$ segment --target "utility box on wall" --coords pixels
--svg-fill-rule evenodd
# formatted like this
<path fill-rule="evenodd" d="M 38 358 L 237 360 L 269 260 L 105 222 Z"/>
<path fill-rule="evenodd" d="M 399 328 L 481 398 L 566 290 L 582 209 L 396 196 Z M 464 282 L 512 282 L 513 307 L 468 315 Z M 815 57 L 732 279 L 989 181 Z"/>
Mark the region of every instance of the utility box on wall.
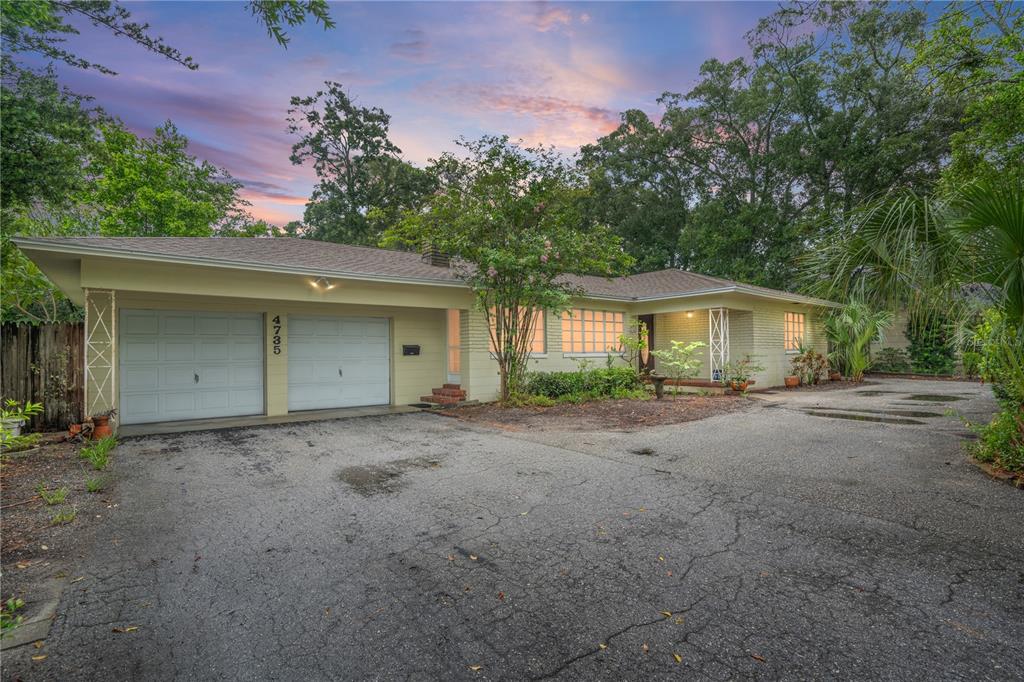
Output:
<path fill-rule="evenodd" d="M 420 347 L 417 343 L 417 345 L 402 345 L 402 356 L 416 356 L 420 355 Z"/>

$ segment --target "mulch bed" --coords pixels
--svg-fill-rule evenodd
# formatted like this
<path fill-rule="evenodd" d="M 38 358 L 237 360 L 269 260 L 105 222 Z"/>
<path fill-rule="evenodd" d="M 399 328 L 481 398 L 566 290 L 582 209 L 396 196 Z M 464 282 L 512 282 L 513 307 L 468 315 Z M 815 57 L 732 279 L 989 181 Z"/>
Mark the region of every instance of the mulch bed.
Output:
<path fill-rule="evenodd" d="M 822 383 L 809 385 L 803 384 L 796 388 L 776 387 L 764 392 L 777 393 L 800 392 L 819 392 L 862 388 L 877 385 L 879 383 L 866 380 L 857 383 L 845 381 L 823 381 Z"/>
<path fill-rule="evenodd" d="M 604 400 L 578 404 L 565 403 L 549 407 L 504 407 L 497 403 L 460 407 L 438 413 L 456 418 L 512 431 L 533 430 L 587 431 L 598 430 L 632 430 L 644 427 L 688 422 L 745 409 L 752 404 L 750 400 L 738 395 L 705 396 L 695 395 L 680 395 L 675 399 L 668 397 L 662 400 Z"/>
<path fill-rule="evenodd" d="M 43 439 L 39 448 L 19 453 L 5 453 L 0 460 L 0 559 L 4 580 L 2 597 L 17 596 L 30 600 L 35 585 L 62 575 L 82 552 L 85 542 L 107 514 L 108 507 L 114 504 L 110 491 L 113 481 L 111 471 L 97 472 L 77 456 L 80 445 L 63 441 L 61 434 L 51 434 Z M 36 491 L 41 482 L 50 491 L 64 487 L 69 488 L 64 503 L 47 505 Z M 85 484 L 86 479 L 101 476 L 106 480 L 104 490 L 97 493 L 88 493 Z M 67 524 L 55 525 L 50 521 L 57 512 L 75 512 L 74 519 Z"/>

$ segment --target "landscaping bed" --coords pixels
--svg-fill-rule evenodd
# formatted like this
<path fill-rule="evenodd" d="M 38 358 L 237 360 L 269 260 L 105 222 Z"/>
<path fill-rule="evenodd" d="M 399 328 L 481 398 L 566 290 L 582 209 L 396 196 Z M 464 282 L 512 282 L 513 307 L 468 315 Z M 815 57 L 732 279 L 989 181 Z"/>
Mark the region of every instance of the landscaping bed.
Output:
<path fill-rule="evenodd" d="M 752 402 L 740 395 L 703 396 L 699 395 L 680 395 L 674 399 L 670 397 L 660 400 L 610 399 L 578 403 L 562 403 L 549 407 L 506 407 L 496 403 L 455 408 L 442 414 L 464 420 L 513 431 L 526 430 L 559 430 L 580 431 L 603 430 L 630 430 L 643 427 L 688 422 L 746 409 Z"/>
<path fill-rule="evenodd" d="M 38 447 L 22 452 L 3 454 L 0 469 L 0 498 L 3 504 L 0 519 L 0 569 L 3 575 L 3 601 L 13 596 L 26 602 L 16 613 L 29 621 L 36 615 L 44 595 L 51 593 L 55 582 L 71 578 L 69 571 L 114 502 L 109 492 L 112 480 L 109 471 L 97 471 L 79 456 L 81 445 L 64 440 L 64 434 L 48 434 L 42 438 Z M 102 484 L 102 489 L 89 493 L 86 484 L 90 479 L 94 487 Z"/>
<path fill-rule="evenodd" d="M 802 384 L 794 388 L 776 387 L 769 389 L 773 392 L 819 392 L 839 390 L 863 388 L 878 384 L 879 383 L 866 380 L 858 382 L 845 381 L 826 381 L 816 384 Z"/>

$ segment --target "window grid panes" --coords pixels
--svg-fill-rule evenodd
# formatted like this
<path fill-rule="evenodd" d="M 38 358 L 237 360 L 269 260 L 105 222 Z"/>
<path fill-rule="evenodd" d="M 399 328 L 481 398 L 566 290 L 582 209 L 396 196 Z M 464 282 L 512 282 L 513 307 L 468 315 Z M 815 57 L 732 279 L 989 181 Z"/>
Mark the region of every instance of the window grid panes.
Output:
<path fill-rule="evenodd" d="M 805 317 L 803 313 L 785 312 L 784 335 L 785 350 L 788 352 L 797 352 L 803 343 L 805 330 Z"/>
<path fill-rule="evenodd" d="M 546 321 L 545 316 L 542 310 L 537 310 L 533 312 L 533 335 L 531 340 L 530 349 L 530 354 L 542 354 L 546 353 Z M 492 337 L 489 342 L 490 353 L 495 353 L 494 341 Z M 494 322 L 494 312 L 492 308 L 491 312 L 492 316 L 491 318 L 492 330 Z"/>
<path fill-rule="evenodd" d="M 624 331 L 624 313 L 612 311 L 598 311 L 586 309 L 576 309 L 563 313 L 562 326 L 563 352 L 572 353 L 606 353 L 620 351 L 620 337 Z"/>

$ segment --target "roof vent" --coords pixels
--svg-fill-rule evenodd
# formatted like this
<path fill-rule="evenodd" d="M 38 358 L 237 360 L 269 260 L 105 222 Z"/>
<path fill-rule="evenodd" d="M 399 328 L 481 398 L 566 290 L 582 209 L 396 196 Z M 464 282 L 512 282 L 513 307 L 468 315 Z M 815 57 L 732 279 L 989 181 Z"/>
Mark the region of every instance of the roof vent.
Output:
<path fill-rule="evenodd" d="M 436 248 L 429 246 L 424 246 L 422 253 L 422 261 L 432 266 L 442 267 L 446 268 L 450 266 L 450 255 Z"/>

